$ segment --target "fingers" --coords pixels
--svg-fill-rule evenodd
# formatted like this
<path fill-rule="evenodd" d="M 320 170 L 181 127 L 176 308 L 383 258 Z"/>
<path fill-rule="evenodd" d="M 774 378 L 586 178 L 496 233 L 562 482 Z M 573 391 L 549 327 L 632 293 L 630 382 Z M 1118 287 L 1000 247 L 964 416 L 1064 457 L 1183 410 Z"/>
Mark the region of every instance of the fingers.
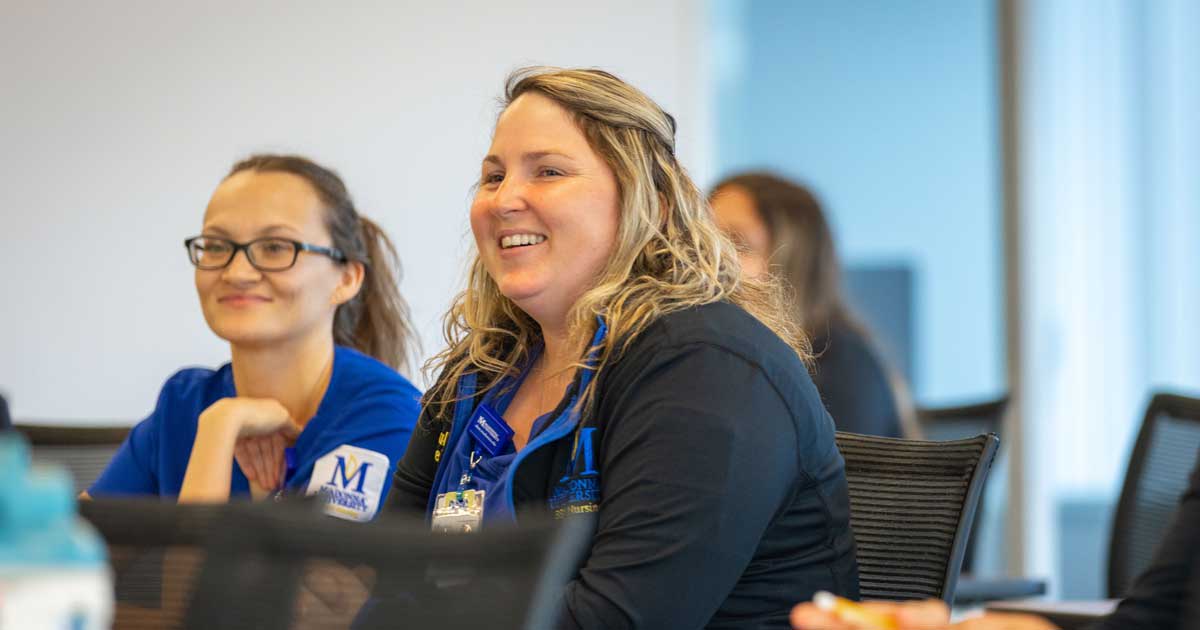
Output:
<path fill-rule="evenodd" d="M 833 613 L 821 610 L 812 603 L 803 603 L 796 606 L 791 612 L 791 623 L 796 630 L 854 630 L 851 626 L 843 622 Z"/>
<path fill-rule="evenodd" d="M 947 628 L 949 620 L 949 611 L 943 602 L 936 600 L 899 603 L 885 602 L 866 602 L 862 606 L 872 612 L 893 617 L 899 630 L 939 630 Z M 791 615 L 792 626 L 799 630 L 874 630 L 869 627 L 843 620 L 839 615 L 830 611 L 825 611 L 810 603 L 803 603 L 794 608 Z M 961 630 L 984 630 L 965 628 Z"/>
<path fill-rule="evenodd" d="M 1057 630 L 1057 626 L 1053 625 L 1043 618 L 1031 615 L 1017 614 L 989 613 L 982 616 L 964 621 L 951 627 L 955 630 Z"/>
<path fill-rule="evenodd" d="M 279 429 L 279 434 L 287 440 L 295 440 L 300 434 L 303 428 L 289 417 L 287 422 L 282 425 Z"/>
<path fill-rule="evenodd" d="M 263 485 L 258 478 L 248 443 L 248 439 L 237 440 L 234 447 L 235 456 L 235 460 L 249 482 L 260 487 Z"/>
<path fill-rule="evenodd" d="M 901 628 L 916 630 L 934 630 L 946 627 L 949 622 L 949 610 L 945 603 L 939 600 L 926 600 L 922 601 L 907 602 L 901 605 L 887 605 L 889 612 L 893 614 Z M 866 603 L 867 607 L 873 607 L 882 603 Z"/>
<path fill-rule="evenodd" d="M 269 440 L 270 454 L 270 461 L 273 465 L 273 489 L 280 489 L 285 481 L 286 467 L 284 452 L 286 445 L 286 440 L 283 435 L 277 433 L 271 435 Z"/>
<path fill-rule="evenodd" d="M 254 465 L 256 469 L 256 473 L 261 481 L 261 487 L 267 490 L 274 490 L 274 474 L 271 463 L 268 458 L 268 451 L 266 447 L 266 439 L 262 438 L 253 438 L 248 441 L 251 449 L 253 451 Z"/>

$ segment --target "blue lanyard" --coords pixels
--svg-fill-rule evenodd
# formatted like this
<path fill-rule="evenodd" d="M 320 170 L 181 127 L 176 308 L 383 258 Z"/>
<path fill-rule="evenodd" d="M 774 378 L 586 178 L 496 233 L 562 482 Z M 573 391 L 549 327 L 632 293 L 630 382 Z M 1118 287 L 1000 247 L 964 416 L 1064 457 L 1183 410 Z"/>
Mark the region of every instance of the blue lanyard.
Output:
<path fill-rule="evenodd" d="M 514 432 L 505 421 L 497 409 L 506 409 L 514 396 L 517 388 L 524 379 L 536 356 L 536 352 L 511 388 L 508 383 L 501 382 L 486 395 L 470 418 L 467 429 L 472 448 L 469 454 L 468 466 L 461 475 L 455 496 L 456 504 L 464 505 L 464 494 L 473 477 L 475 468 L 483 459 L 482 450 L 492 457 L 499 455 L 512 440 Z M 504 390 L 503 394 L 493 407 L 496 392 Z"/>

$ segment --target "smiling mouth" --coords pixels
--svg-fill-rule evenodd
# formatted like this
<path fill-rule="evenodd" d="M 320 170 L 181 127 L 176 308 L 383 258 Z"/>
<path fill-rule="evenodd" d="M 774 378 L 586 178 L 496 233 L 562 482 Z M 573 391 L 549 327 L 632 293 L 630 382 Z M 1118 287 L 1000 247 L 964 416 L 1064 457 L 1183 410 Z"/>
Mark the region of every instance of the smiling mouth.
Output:
<path fill-rule="evenodd" d="M 531 234 L 520 234 L 505 236 L 500 239 L 500 248 L 503 250 L 540 244 L 548 239 L 543 235 L 529 233 Z"/>
<path fill-rule="evenodd" d="M 219 303 L 245 304 L 254 303 L 264 303 L 269 301 L 269 299 L 260 296 L 240 295 L 234 295 L 232 296 L 225 296 L 217 299 Z"/>

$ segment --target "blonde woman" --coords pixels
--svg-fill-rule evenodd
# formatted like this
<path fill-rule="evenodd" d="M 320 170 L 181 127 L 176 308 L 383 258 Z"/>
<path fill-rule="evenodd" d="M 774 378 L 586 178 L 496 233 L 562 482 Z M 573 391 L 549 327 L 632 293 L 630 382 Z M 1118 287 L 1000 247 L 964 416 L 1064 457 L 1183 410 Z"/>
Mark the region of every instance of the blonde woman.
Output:
<path fill-rule="evenodd" d="M 394 480 L 392 506 L 426 516 L 435 530 L 471 531 L 543 509 L 560 518 L 596 512 L 597 527 L 587 559 L 567 589 L 561 627 L 610 628 L 787 627 L 790 604 L 822 588 L 857 597 L 857 576 L 842 459 L 835 446 L 833 426 L 804 367 L 807 344 L 785 316 L 774 287 L 742 277 L 733 245 L 716 228 L 705 200 L 675 158 L 674 120 L 643 93 L 602 70 L 529 69 L 511 76 L 469 216 L 478 250 L 467 285 L 447 314 L 447 348 L 432 363 L 441 370 Z"/>

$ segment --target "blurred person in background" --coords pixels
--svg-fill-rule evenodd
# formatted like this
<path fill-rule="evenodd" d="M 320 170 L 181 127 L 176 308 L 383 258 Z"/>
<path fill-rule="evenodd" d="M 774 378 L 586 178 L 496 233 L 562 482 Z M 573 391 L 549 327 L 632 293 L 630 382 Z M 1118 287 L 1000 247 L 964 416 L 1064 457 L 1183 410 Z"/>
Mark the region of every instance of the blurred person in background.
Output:
<path fill-rule="evenodd" d="M 3 395 L 0 395 L 0 430 L 7 429 L 12 427 L 12 422 L 7 402 Z"/>
<path fill-rule="evenodd" d="M 839 263 L 831 230 L 816 197 L 803 186 L 769 173 L 753 172 L 731 176 L 717 183 L 709 197 L 718 224 L 738 245 L 744 272 L 753 276 L 776 275 L 794 291 L 794 320 L 811 337 L 814 356 L 813 380 L 838 430 L 887 437 L 918 437 L 913 410 L 903 381 L 882 361 L 865 326 L 842 297 Z"/>

